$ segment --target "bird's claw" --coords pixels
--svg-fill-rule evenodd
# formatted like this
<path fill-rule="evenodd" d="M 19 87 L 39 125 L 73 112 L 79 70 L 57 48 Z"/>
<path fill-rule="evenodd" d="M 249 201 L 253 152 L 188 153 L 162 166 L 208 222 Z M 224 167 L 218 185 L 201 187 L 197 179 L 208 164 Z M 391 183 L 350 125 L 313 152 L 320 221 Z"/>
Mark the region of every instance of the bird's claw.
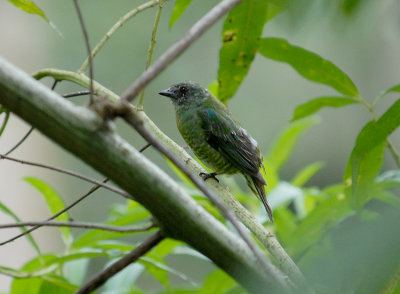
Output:
<path fill-rule="evenodd" d="M 202 172 L 198 175 L 200 175 L 200 178 L 201 176 L 204 181 L 205 181 L 210 178 L 212 178 L 218 182 L 219 184 L 219 180 L 216 177 L 217 173 L 213 172 L 214 173 L 206 173 Z"/>

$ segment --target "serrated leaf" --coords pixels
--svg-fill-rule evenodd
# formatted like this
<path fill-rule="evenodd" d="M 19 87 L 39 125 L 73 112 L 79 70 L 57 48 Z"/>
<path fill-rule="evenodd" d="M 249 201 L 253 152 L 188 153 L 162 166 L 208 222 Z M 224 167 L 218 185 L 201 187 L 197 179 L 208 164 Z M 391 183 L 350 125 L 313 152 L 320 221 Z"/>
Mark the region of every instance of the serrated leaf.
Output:
<path fill-rule="evenodd" d="M 359 93 L 356 87 L 350 78 L 341 70 L 331 62 L 323 58 L 316 54 L 299 47 L 289 44 L 286 40 L 277 38 L 265 38 L 261 40 L 259 47 L 259 52 L 268 58 L 278 61 L 287 63 L 295 69 L 302 76 L 312 81 L 324 84 L 333 88 L 344 95 L 352 97 L 359 97 Z"/>
<path fill-rule="evenodd" d="M 218 82 L 219 86 L 218 93 L 218 98 L 225 103 L 234 95 L 247 73 L 254 58 L 259 45 L 260 40 L 267 15 L 268 1 L 264 0 L 245 0 L 230 11 L 224 23 L 222 37 L 223 45 L 220 50 L 219 59 Z"/>
<path fill-rule="evenodd" d="M 171 15 L 169 24 L 169 28 L 173 28 L 172 27 L 175 23 L 181 16 L 188 6 L 192 1 L 193 0 L 176 0 L 175 3 L 174 8 Z"/>
<path fill-rule="evenodd" d="M 300 136 L 305 130 L 314 125 L 320 120 L 315 117 L 307 118 L 293 122 L 280 134 L 278 139 L 275 142 L 271 150 L 266 157 L 266 161 L 278 172 L 282 166 L 286 161 L 290 155 L 296 143 Z"/>
<path fill-rule="evenodd" d="M 322 108 L 327 107 L 334 107 L 336 108 L 346 106 L 350 104 L 358 103 L 358 101 L 352 98 L 344 97 L 318 97 L 296 107 L 291 122 L 308 116 L 317 112 Z"/>
<path fill-rule="evenodd" d="M 43 181 L 33 177 L 27 177 L 23 179 L 37 189 L 42 195 L 51 213 L 55 214 L 62 210 L 65 206 L 63 200 L 53 188 Z M 60 229 L 63 239 L 64 243 L 67 248 L 71 245 L 73 238 L 69 227 L 62 227 L 58 229 Z M 68 215 L 66 212 L 54 219 L 57 220 L 64 221 L 68 221 Z"/>
<path fill-rule="evenodd" d="M 297 173 L 293 180 L 291 181 L 293 185 L 300 187 L 301 187 L 317 172 L 324 166 L 324 162 L 318 161 L 307 166 Z"/>
<path fill-rule="evenodd" d="M 34 2 L 25 0 L 7 0 L 22 10 L 28 13 L 35 14 L 40 16 L 45 20 L 48 22 L 49 21 L 47 17 L 46 17 L 44 13 Z"/>
<path fill-rule="evenodd" d="M 383 156 L 386 139 L 400 124 L 400 100 L 398 100 L 376 121 L 371 121 L 362 129 L 357 138 L 355 146 L 352 151 L 345 173 L 344 182 L 349 188 L 351 184 L 351 203 L 354 208 L 359 209 L 372 197 L 371 193 L 375 180 L 379 173 L 383 162 Z M 349 189 L 346 194 L 349 194 Z"/>
<path fill-rule="evenodd" d="M 6 214 L 13 218 L 17 223 L 22 221 L 21 220 L 16 214 L 15 214 L 6 206 L 2 203 L 0 201 L 0 210 L 1 210 Z M 31 234 L 26 234 L 28 235 L 25 235 L 39 256 L 41 254 L 40 249 L 38 245 Z M 24 232 L 28 230 L 24 227 L 20 227 L 20 229 L 23 233 Z"/>

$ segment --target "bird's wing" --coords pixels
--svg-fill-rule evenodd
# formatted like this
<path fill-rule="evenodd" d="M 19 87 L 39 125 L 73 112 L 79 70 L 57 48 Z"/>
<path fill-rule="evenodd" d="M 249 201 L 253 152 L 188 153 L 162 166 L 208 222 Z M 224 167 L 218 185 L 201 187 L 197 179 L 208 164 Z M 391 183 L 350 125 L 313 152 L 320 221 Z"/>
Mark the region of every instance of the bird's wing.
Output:
<path fill-rule="evenodd" d="M 241 127 L 227 114 L 225 115 L 211 109 L 204 109 L 199 111 L 199 116 L 201 120 L 202 126 L 207 135 L 207 142 L 215 149 L 219 152 L 241 171 L 256 176 L 259 172 L 259 168 L 261 164 L 261 157 L 255 140 L 248 134 L 246 130 Z"/>

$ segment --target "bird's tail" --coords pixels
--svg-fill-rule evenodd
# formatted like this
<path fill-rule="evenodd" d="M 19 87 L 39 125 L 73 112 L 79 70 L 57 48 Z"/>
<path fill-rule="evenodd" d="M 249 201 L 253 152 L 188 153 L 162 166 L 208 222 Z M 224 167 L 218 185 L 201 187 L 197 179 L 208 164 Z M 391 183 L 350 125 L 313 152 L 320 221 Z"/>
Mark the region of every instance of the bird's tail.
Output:
<path fill-rule="evenodd" d="M 254 194 L 258 195 L 264 206 L 271 222 L 273 223 L 273 219 L 272 210 L 269 205 L 266 198 L 265 191 L 265 187 L 266 183 L 264 179 L 262 177 L 260 173 L 258 177 L 254 176 L 246 175 L 245 176 L 247 183 L 247 184 L 253 192 Z"/>

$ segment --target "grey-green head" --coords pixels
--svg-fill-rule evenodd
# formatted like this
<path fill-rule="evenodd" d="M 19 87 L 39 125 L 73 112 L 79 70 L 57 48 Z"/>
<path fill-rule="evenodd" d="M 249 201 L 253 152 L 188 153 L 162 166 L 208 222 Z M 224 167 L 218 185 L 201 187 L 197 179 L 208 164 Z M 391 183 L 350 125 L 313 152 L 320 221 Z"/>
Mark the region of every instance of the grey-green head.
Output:
<path fill-rule="evenodd" d="M 167 89 L 158 93 L 161 95 L 169 97 L 172 101 L 175 107 L 196 105 L 211 95 L 211 94 L 208 90 L 197 83 L 190 81 L 182 81 L 172 85 Z"/>

